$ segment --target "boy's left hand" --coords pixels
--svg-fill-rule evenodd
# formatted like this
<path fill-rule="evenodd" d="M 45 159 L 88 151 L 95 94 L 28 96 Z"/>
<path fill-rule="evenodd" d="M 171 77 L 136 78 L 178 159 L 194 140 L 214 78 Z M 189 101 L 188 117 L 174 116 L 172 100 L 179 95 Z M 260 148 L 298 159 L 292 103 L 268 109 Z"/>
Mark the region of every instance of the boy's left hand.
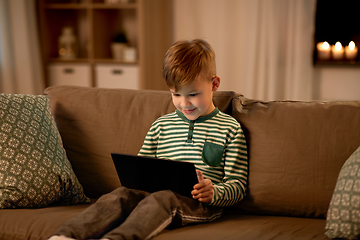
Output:
<path fill-rule="evenodd" d="M 212 181 L 209 179 L 204 179 L 201 171 L 197 170 L 196 170 L 199 182 L 198 184 L 194 185 L 194 189 L 191 193 L 194 199 L 195 199 L 201 202 L 209 202 L 213 199 L 214 191 Z"/>

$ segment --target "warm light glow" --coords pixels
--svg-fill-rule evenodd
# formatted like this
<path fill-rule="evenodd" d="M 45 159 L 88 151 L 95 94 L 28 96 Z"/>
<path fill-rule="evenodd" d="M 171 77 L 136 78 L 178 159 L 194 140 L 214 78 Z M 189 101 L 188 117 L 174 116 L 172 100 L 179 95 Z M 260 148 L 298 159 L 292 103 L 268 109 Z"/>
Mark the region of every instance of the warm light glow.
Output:
<path fill-rule="evenodd" d="M 346 59 L 351 60 L 355 60 L 357 58 L 358 52 L 358 47 L 356 46 L 354 41 L 351 41 L 348 46 L 345 47 L 345 55 Z"/>
<path fill-rule="evenodd" d="M 330 46 L 328 42 L 325 41 L 325 43 L 324 41 L 322 45 L 323 49 L 329 49 Z"/>
<path fill-rule="evenodd" d="M 328 60 L 330 58 L 331 54 L 331 47 L 328 42 L 324 41 L 326 42 L 318 42 L 316 45 L 317 51 L 317 55 L 318 59 L 323 60 Z"/>
<path fill-rule="evenodd" d="M 335 47 L 336 50 L 341 50 L 342 48 L 342 46 L 340 42 L 336 42 Z"/>
<path fill-rule="evenodd" d="M 355 44 L 352 40 L 349 44 L 349 48 L 350 50 L 354 50 L 355 48 Z"/>

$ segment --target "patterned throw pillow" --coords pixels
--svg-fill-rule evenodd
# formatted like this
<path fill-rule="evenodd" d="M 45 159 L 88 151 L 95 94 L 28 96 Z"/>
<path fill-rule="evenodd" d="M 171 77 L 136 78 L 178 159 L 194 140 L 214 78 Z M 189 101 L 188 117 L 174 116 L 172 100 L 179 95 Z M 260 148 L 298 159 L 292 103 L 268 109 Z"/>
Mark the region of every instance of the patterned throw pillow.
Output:
<path fill-rule="evenodd" d="M 333 195 L 332 197 L 327 215 L 326 228 L 326 236 L 330 238 L 341 238 L 354 239 L 360 235 L 360 146 L 345 162 L 339 174 Z"/>
<path fill-rule="evenodd" d="M 55 202 L 64 205 L 80 203 L 88 203 L 89 199 L 83 194 L 83 189 L 73 171 L 62 144 L 61 138 L 50 110 L 49 100 L 48 96 L 36 95 L 8 94 L 0 94 L 0 209 L 5 208 L 34 208 L 43 207 Z"/>

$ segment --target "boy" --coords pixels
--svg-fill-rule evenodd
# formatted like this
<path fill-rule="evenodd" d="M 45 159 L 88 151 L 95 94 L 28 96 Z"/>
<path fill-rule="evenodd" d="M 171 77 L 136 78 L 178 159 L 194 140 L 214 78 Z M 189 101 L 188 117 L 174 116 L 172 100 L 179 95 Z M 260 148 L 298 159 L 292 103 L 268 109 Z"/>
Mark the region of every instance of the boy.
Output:
<path fill-rule="evenodd" d="M 213 92 L 219 88 L 220 78 L 216 76 L 215 55 L 210 45 L 205 40 L 177 41 L 167 52 L 164 59 L 163 74 L 172 96 L 172 100 L 177 110 L 158 119 L 153 123 L 138 154 L 153 157 L 193 162 L 197 169 L 199 183 L 195 185 L 192 193 L 193 199 L 182 196 L 169 190 L 150 193 L 121 187 L 101 197 L 96 203 L 74 218 L 59 228 L 56 234 L 61 236 L 53 236 L 50 240 L 75 238 L 79 239 L 98 238 L 115 240 L 120 239 L 149 239 L 156 235 L 168 226 L 178 227 L 191 223 L 208 222 L 220 217 L 224 206 L 231 206 L 244 198 L 247 181 L 247 149 L 244 135 L 240 125 L 234 118 L 221 112 L 212 102 Z"/>

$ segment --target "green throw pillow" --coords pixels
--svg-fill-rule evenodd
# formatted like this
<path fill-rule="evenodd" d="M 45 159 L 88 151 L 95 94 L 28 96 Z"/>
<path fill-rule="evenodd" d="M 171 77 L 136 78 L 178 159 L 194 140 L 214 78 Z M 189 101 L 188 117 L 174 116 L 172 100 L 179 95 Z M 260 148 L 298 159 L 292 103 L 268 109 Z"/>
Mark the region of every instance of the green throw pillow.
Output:
<path fill-rule="evenodd" d="M 0 209 L 7 208 L 33 208 L 44 207 L 53 203 L 64 205 L 80 203 L 88 203 L 89 199 L 83 194 L 83 189 L 73 171 L 70 163 L 67 158 L 66 153 L 63 147 L 61 138 L 50 110 L 49 97 L 40 95 L 4 94 L 0 94 Z"/>
<path fill-rule="evenodd" d="M 326 228 L 326 236 L 330 238 L 340 238 L 355 239 L 360 233 L 360 146 L 345 162 L 339 174 L 333 195 L 330 204 L 327 215 Z"/>

